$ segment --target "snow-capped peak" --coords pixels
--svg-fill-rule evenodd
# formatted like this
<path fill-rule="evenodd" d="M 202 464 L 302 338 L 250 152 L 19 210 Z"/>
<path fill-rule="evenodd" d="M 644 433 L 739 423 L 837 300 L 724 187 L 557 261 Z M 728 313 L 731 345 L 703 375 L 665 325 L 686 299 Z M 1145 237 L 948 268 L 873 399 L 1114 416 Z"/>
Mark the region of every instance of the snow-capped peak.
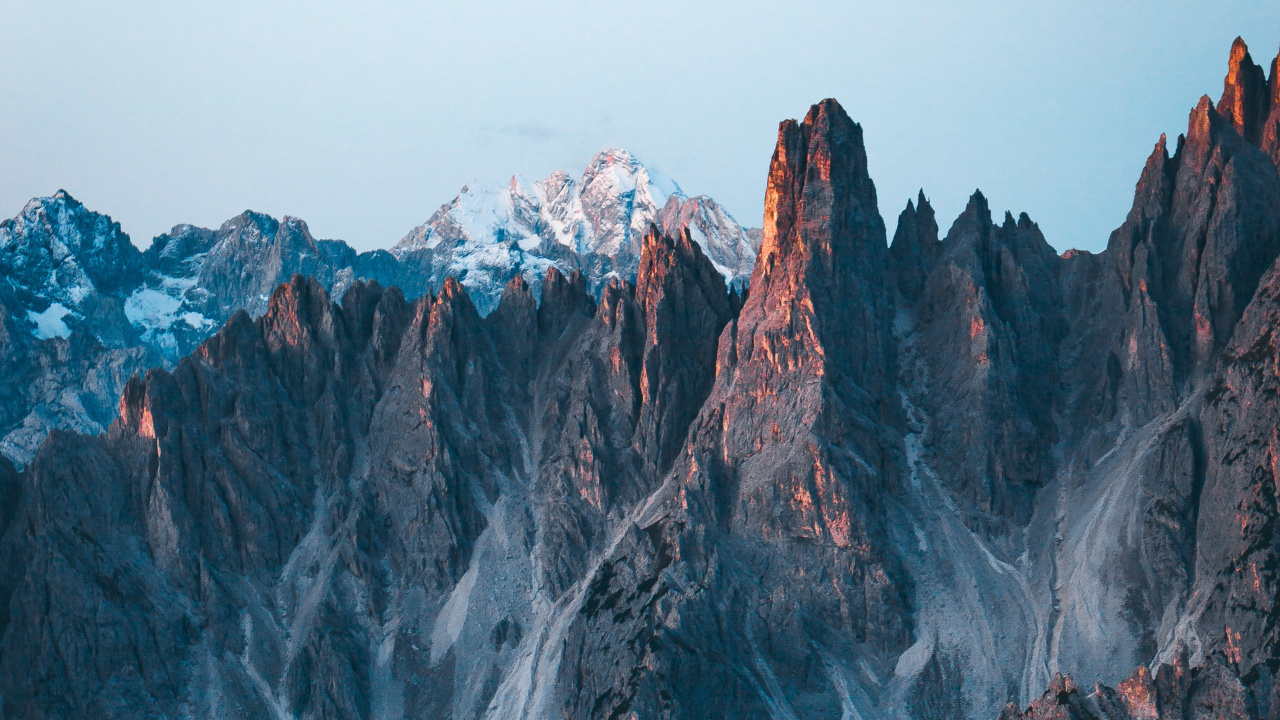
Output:
<path fill-rule="evenodd" d="M 112 244 L 128 243 L 128 236 L 122 232 L 119 225 L 106 216 L 91 212 L 63 189 L 50 196 L 31 199 L 25 206 L 19 216 L 2 224 L 7 230 L 0 230 L 0 244 L 22 241 L 42 243 L 58 262 L 78 253 L 100 250 Z"/>
<path fill-rule="evenodd" d="M 595 154 L 578 182 L 560 170 L 533 184 L 516 175 L 503 187 L 480 182 L 467 183 L 452 201 L 441 207 L 425 224 L 414 229 L 396 246 L 399 252 L 438 248 L 442 242 L 457 244 L 499 239 L 518 240 L 522 250 L 533 250 L 543 239 L 569 247 L 579 253 L 613 256 L 638 253 L 640 239 L 650 223 L 657 221 L 660 210 L 670 197 L 685 199 L 683 191 L 672 179 L 649 170 L 628 151 L 614 148 Z"/>
<path fill-rule="evenodd" d="M 702 196 L 691 200 L 674 180 L 649 168 L 625 149 L 611 148 L 594 154 L 578 180 L 562 170 L 532 184 L 516 175 L 503 185 L 480 182 L 467 183 L 456 197 L 402 239 L 392 251 L 397 257 L 426 253 L 461 276 L 464 285 L 473 290 L 488 277 L 507 279 L 511 273 L 523 273 L 533 285 L 548 264 L 557 264 L 565 271 L 588 268 L 625 277 L 634 276 L 644 235 L 652 223 L 672 235 L 691 224 L 691 234 L 730 282 L 744 282 L 756 257 L 742 228 L 714 202 Z M 502 284 L 487 290 L 496 296 Z"/>
<path fill-rule="evenodd" d="M 664 176 L 651 172 L 636 158 L 623 149 L 609 149 L 595 155 L 583 173 L 580 193 L 583 212 L 593 232 L 587 247 L 580 247 L 578 251 L 614 257 L 621 255 L 638 256 L 641 241 L 649 225 L 657 222 L 660 210 L 670 197 L 684 198 L 684 194 L 675 182 Z"/>
<path fill-rule="evenodd" d="M 281 223 L 269 215 L 250 210 L 246 210 L 240 214 L 224 222 L 219 229 L 219 233 L 226 234 L 246 231 L 268 237 L 275 236 Z"/>
<path fill-rule="evenodd" d="M 88 210 L 63 189 L 50 196 L 30 200 L 17 217 L 0 222 L 0 277 L 7 279 L 6 302 L 13 309 L 25 307 L 31 318 L 48 318 L 48 321 L 30 320 L 47 335 L 63 335 L 63 317 L 81 317 L 86 300 L 99 293 L 113 292 L 136 281 L 144 265 L 142 255 L 111 218 Z M 52 315 L 46 315 L 55 304 L 59 309 Z"/>
<path fill-rule="evenodd" d="M 620 148 L 611 148 L 599 152 L 591 159 L 583 173 L 582 182 L 583 188 L 599 180 L 614 184 L 619 194 L 640 190 L 649 193 L 650 198 L 659 205 L 664 204 L 669 197 L 676 196 L 683 198 L 685 194 L 677 183 L 669 177 L 648 167 L 628 151 Z"/>
<path fill-rule="evenodd" d="M 439 248 L 443 243 L 452 248 L 472 247 L 504 240 L 516 240 L 522 249 L 531 249 L 539 244 L 535 223 L 540 197 L 516 176 L 504 187 L 477 181 L 466 184 L 454 199 L 439 209 L 427 222 L 411 231 L 394 247 L 393 252 L 402 255 L 407 252 Z"/>

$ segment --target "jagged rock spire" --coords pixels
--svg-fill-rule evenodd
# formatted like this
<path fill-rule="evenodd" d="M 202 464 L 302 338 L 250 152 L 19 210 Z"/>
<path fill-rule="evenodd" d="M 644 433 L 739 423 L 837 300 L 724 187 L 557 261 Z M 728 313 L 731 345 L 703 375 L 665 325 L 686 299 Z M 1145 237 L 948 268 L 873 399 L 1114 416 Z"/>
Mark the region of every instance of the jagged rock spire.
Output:
<path fill-rule="evenodd" d="M 743 310 L 742 329 L 790 324 L 797 330 L 787 352 L 833 363 L 833 367 L 852 373 L 871 396 L 880 397 L 880 388 L 892 374 L 891 348 L 887 342 L 890 304 L 884 270 L 888 261 L 884 224 L 879 214 L 875 187 L 869 175 L 861 127 L 852 121 L 837 101 L 828 98 L 811 107 L 803 122 L 788 120 L 781 123 L 766 190 L 763 245 L 752 278 L 751 293 Z M 745 348 L 762 349 L 762 345 L 749 341 Z"/>
<path fill-rule="evenodd" d="M 884 225 L 878 214 L 875 187 L 868 174 L 862 130 L 833 98 L 813 105 L 801 124 L 789 119 L 780 124 L 778 139 L 771 166 L 765 201 L 764 239 L 755 275 L 767 281 L 779 267 L 811 266 L 830 272 L 839 264 L 879 257 L 884 251 Z"/>
<path fill-rule="evenodd" d="M 640 386 L 642 405 L 638 442 L 645 460 L 653 463 L 661 474 L 667 471 L 683 443 L 691 423 L 715 380 L 717 341 L 733 310 L 723 278 L 686 229 L 676 238 L 662 234 L 652 225 L 643 242 L 635 296 L 644 317 L 645 335 Z"/>
<path fill-rule="evenodd" d="M 1269 76 L 1271 105 L 1274 107 L 1280 105 L 1280 51 L 1272 62 Z"/>
<path fill-rule="evenodd" d="M 1224 81 L 1224 91 L 1217 105 L 1217 112 L 1232 122 L 1237 132 L 1255 145 L 1260 145 L 1264 123 L 1270 111 L 1271 93 L 1264 69 L 1254 62 L 1243 39 L 1236 37 L 1231 50 L 1228 73 Z"/>
<path fill-rule="evenodd" d="M 908 302 L 913 302 L 919 295 L 926 277 L 941 251 L 936 220 L 934 210 L 921 189 L 915 202 L 909 201 L 900 215 L 890 251 L 892 261 L 896 269 L 898 289 Z"/>
<path fill-rule="evenodd" d="M 598 303 L 589 285 L 608 267 L 511 279 L 497 311 L 482 321 L 464 279 L 408 305 L 397 291 L 355 281 L 338 307 L 325 283 L 295 278 L 276 290 L 258 321 L 239 311 L 194 357 L 130 383 L 110 434 L 96 439 L 55 432 L 19 477 L 0 461 L 0 688 L 7 717 L 213 716 L 226 707 L 239 716 L 408 717 L 835 717 L 992 718 L 1010 700 L 1004 719 L 1242 716 L 1275 703 L 1275 487 L 1280 308 L 1280 175 L 1234 125 L 1250 65 L 1239 55 L 1226 120 L 1206 97 L 1172 158 L 1162 140 L 1144 172 L 1129 219 L 1104 253 L 1057 256 L 1028 217 L 996 212 L 979 192 L 941 244 L 924 194 L 906 206 L 893 249 L 886 249 L 859 130 L 833 100 L 782 126 L 771 172 L 766 250 L 741 313 L 693 235 L 649 232 L 640 249 L 636 285 L 612 273 Z M 903 257 L 925 281 L 914 303 L 901 303 Z M 1192 666 L 1171 655 L 1181 637 L 1196 639 Z M 1114 691 L 1102 688 L 1136 665 L 1143 667 Z"/>
<path fill-rule="evenodd" d="M 1280 168 L 1280 53 L 1271 64 L 1270 83 L 1270 95 L 1271 111 L 1263 127 L 1261 138 L 1261 148 Z"/>

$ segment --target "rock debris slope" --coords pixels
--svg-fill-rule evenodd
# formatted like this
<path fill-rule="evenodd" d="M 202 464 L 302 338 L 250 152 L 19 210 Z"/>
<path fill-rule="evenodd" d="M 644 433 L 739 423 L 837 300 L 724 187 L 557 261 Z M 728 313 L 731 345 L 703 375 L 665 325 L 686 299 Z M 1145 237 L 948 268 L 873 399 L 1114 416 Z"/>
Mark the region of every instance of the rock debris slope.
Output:
<path fill-rule="evenodd" d="M 624 150 L 598 153 L 578 183 L 562 172 L 530 186 L 515 178 L 508 189 L 468 188 L 390 250 L 357 253 L 342 241 L 314 239 L 304 221 L 286 216 L 280 220 L 249 210 L 213 230 L 183 224 L 154 239 L 150 248 L 140 253 L 112 219 L 91 211 L 64 192 L 31 201 L 19 216 L 0 225 L 0 320 L 5 330 L 0 336 L 0 453 L 25 464 L 54 427 L 95 435 L 110 425 L 125 380 L 154 366 L 173 367 L 242 308 L 255 318 L 265 313 L 272 290 L 296 273 L 314 277 L 337 298 L 359 278 L 396 286 L 412 298 L 440 289 L 448 276 L 461 281 L 483 316 L 495 307 L 507 281 L 521 274 L 536 290 L 547 268 L 583 272 L 597 297 L 612 276 L 635 281 L 643 232 L 651 223 L 676 236 L 686 227 L 728 283 L 744 288 L 756 255 L 749 234 L 707 196 L 687 197 L 673 181 L 651 172 Z"/>
<path fill-rule="evenodd" d="M 175 345 L 141 345 L 134 336 L 80 355 L 115 371 L 121 397 L 105 434 L 53 431 L 21 472 L 0 461 L 0 717 L 541 718 L 1102 718 L 1106 719 L 1280 718 L 1276 465 L 1280 403 L 1280 179 L 1267 129 L 1276 112 L 1275 84 L 1236 43 L 1222 101 L 1201 100 L 1172 150 L 1162 137 L 1141 173 L 1130 214 L 1101 253 L 1055 253 L 1027 215 L 996 217 L 979 191 L 943 236 L 924 192 L 908 204 L 888 245 L 859 127 L 833 99 L 780 126 L 769 175 L 763 232 L 732 235 L 755 258 L 748 288 L 709 238 L 728 225 L 715 204 L 666 192 L 624 155 L 600 157 L 579 185 L 563 177 L 460 196 L 391 253 L 366 257 L 311 238 L 302 224 L 246 214 L 215 232 L 180 227 L 118 276 L 98 271 L 98 258 L 132 257 L 110 221 L 31 210 L 47 238 L 95 238 L 73 253 L 62 239 L 4 256 L 17 288 L 38 288 L 54 266 L 87 292 L 8 294 L 4 341 L 26 353 L 20 321 L 66 344 L 104 312 L 135 313 L 145 290 L 186 293 L 167 330 Z M 404 272 L 414 257 L 434 269 L 456 261 L 467 274 L 415 274 L 422 297 L 361 278 L 360 262 Z M 266 274 L 299 271 L 264 297 L 263 280 L 216 269 L 261 242 L 276 248 Z M 120 353 L 186 353 L 170 366 L 122 381 Z M 237 291 L 249 313 L 200 290 L 211 272 Z M 610 216 L 593 204 L 601 188 L 626 188 L 632 203 Z M 212 337 L 179 334 L 202 320 L 227 317 Z M 127 301 L 85 303 L 137 285 Z M 580 263 L 564 273 L 558 251 Z"/>

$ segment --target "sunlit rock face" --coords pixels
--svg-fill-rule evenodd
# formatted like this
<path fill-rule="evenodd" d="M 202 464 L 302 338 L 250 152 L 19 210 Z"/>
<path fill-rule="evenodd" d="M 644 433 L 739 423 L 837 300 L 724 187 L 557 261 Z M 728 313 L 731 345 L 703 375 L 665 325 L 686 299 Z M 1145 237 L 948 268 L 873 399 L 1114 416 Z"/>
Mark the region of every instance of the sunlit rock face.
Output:
<path fill-rule="evenodd" d="M 1280 174 L 1273 159 L 1277 64 L 1269 77 L 1235 44 L 1222 101 L 1201 100 L 1175 144 L 1161 138 L 1141 172 L 1130 213 L 1101 253 L 1055 253 L 1028 215 L 998 214 L 980 191 L 943 234 L 923 191 L 902 211 L 890 245 L 867 164 L 862 130 L 833 99 L 781 124 L 766 186 L 764 228 L 745 232 L 710 200 L 684 197 L 622 152 L 602 153 L 584 175 L 463 193 L 393 251 L 364 255 L 312 237 L 300 221 L 246 214 L 213 231 L 179 226 L 142 256 L 102 217 L 35 208 L 21 247 L 11 223 L 0 228 L 9 283 L 0 354 L 10 369 L 112 367 L 117 387 L 105 433 L 52 431 L 20 471 L 0 460 L 0 717 L 617 718 L 906 718 L 1175 720 L 1279 716 L 1276 457 L 1280 407 Z M 44 275 L 17 271 L 78 253 L 75 267 L 126 267 L 117 274 L 83 270 L 85 295 L 40 295 Z M 146 319 L 110 340 L 83 340 L 108 312 Z M 234 271 L 243 254 L 260 258 L 259 275 Z M 165 368 L 132 374 L 157 358 L 177 358 Z"/>

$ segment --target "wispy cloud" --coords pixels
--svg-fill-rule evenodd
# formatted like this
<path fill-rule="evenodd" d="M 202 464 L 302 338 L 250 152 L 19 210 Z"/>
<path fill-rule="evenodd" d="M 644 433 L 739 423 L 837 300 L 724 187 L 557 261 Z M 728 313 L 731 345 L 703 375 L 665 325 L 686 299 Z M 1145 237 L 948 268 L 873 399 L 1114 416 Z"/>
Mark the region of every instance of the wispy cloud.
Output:
<path fill-rule="evenodd" d="M 492 130 L 497 133 L 516 137 L 533 142 L 547 142 L 561 138 L 566 137 L 567 133 L 562 130 L 535 123 L 523 123 L 498 127 Z"/>

